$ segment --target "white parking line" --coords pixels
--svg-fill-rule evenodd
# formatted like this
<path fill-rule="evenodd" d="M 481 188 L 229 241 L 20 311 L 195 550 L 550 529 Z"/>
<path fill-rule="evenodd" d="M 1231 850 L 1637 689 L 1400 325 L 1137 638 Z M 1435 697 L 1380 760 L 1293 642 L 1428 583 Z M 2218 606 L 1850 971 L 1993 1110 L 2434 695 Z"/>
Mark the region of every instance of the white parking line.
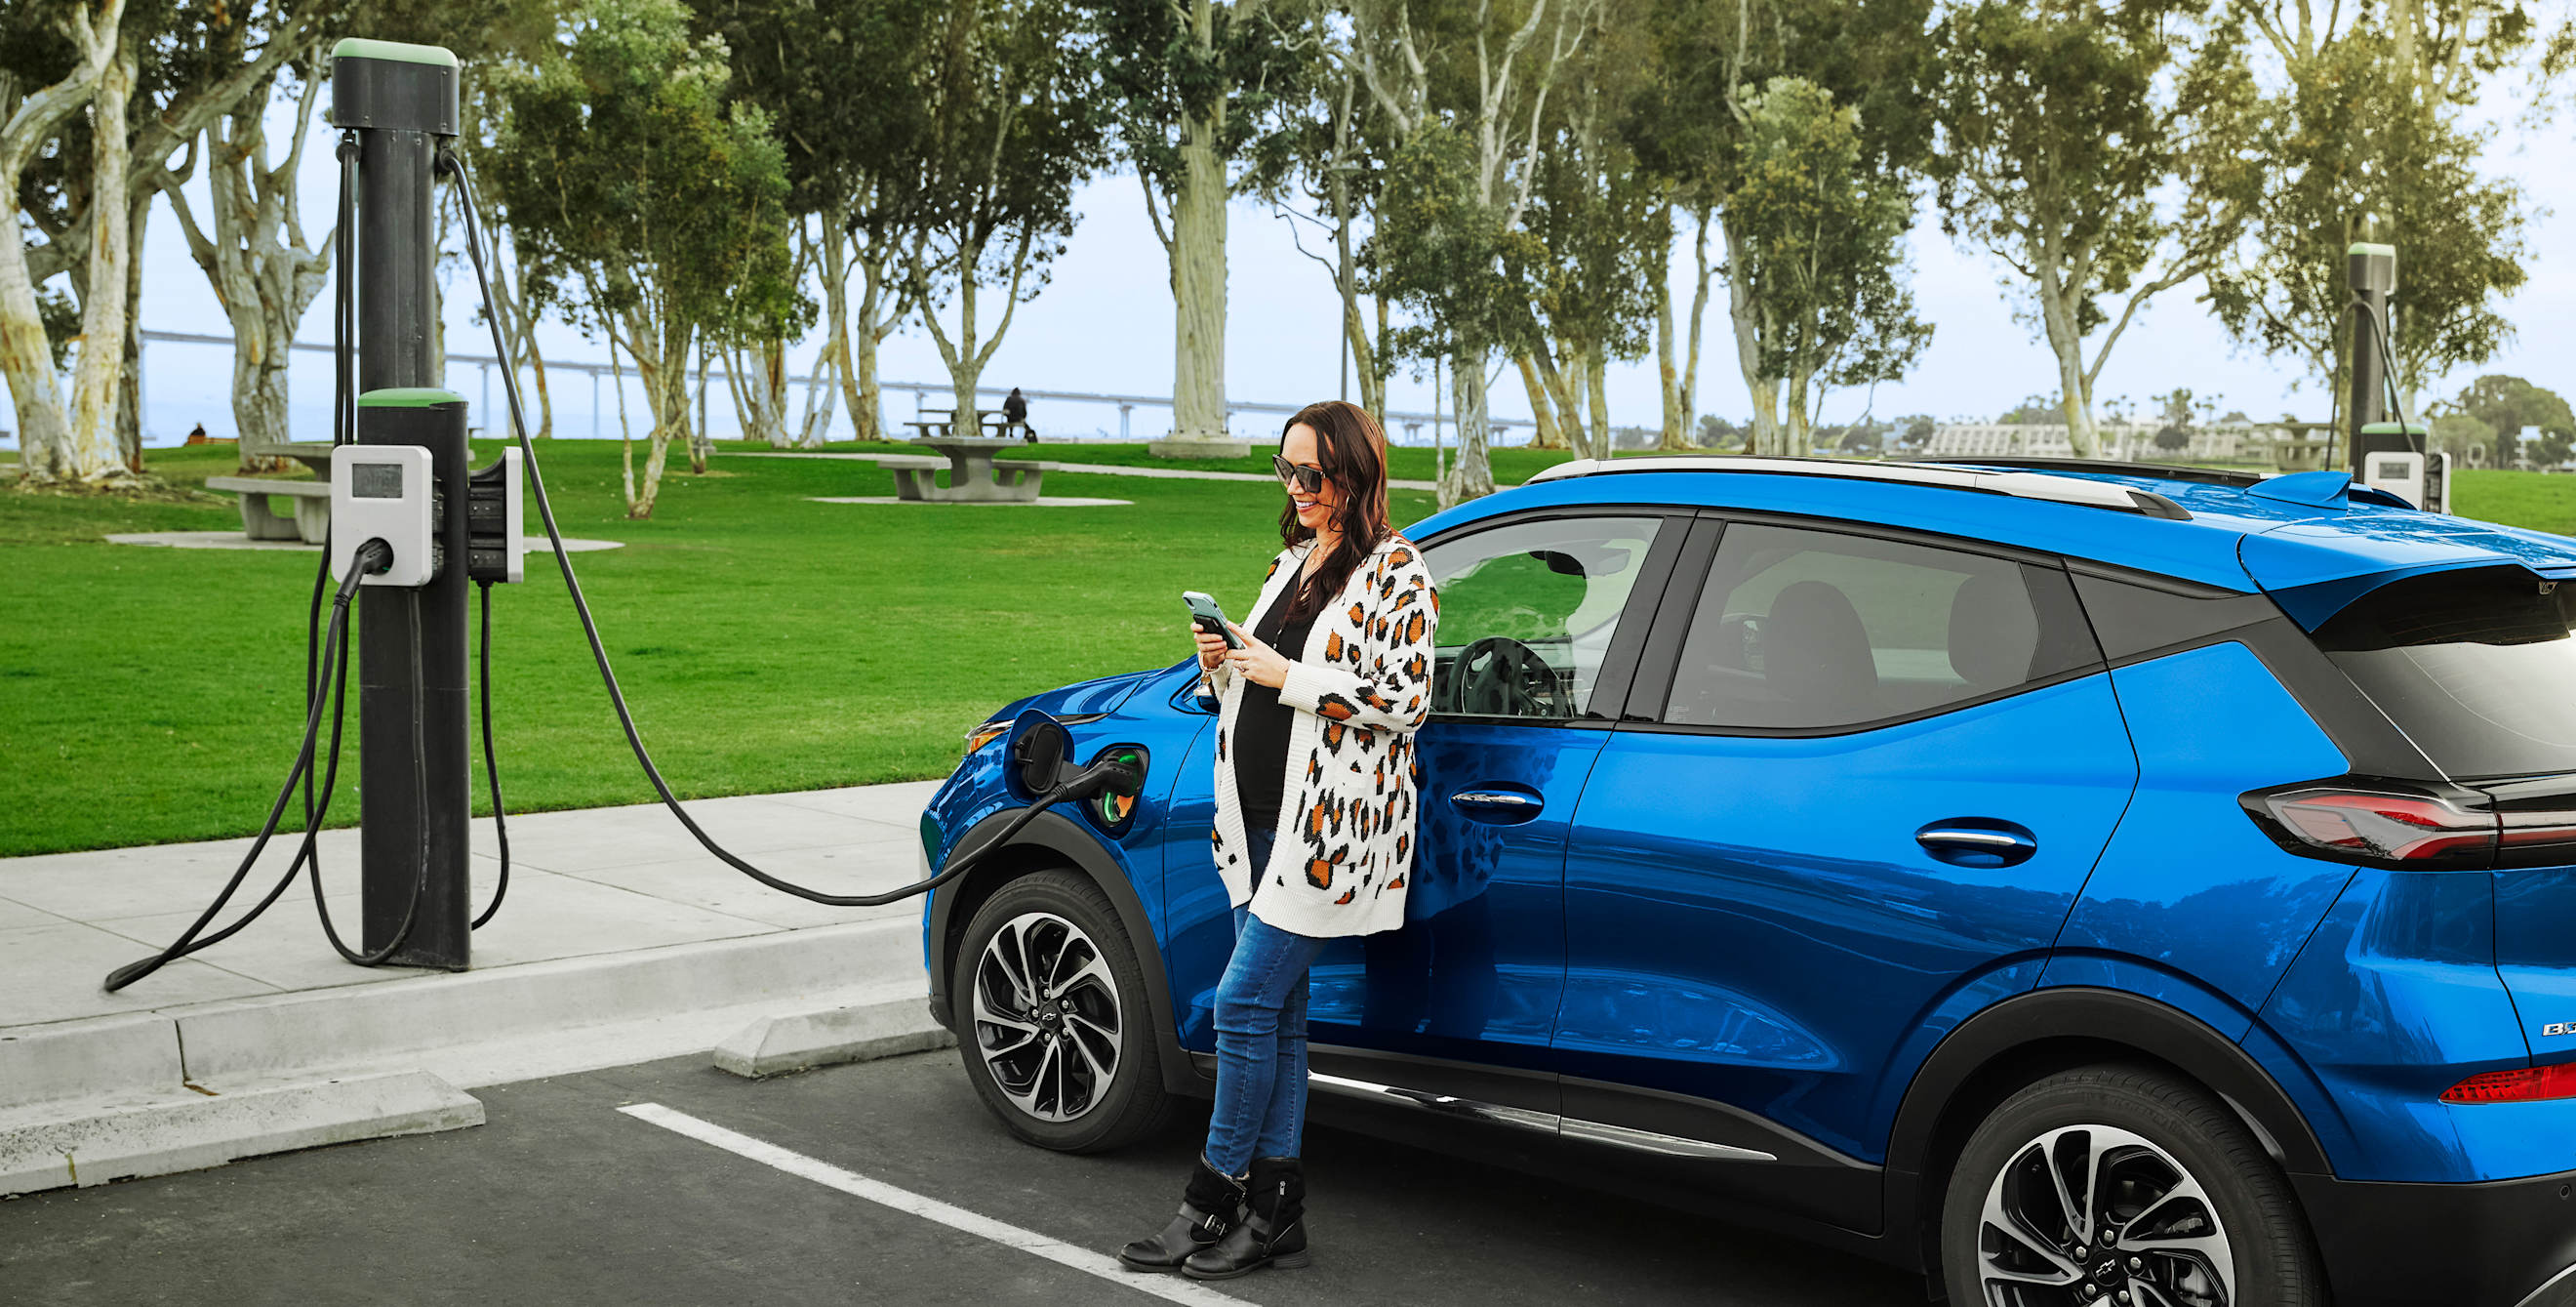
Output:
<path fill-rule="evenodd" d="M 1129 1272 L 1115 1260 L 811 1158 L 657 1104 L 645 1103 L 618 1108 L 624 1114 L 830 1188 L 1037 1256 L 1161 1300 L 1190 1304 L 1241 1304 L 1245 1301 L 1181 1278 Z"/>

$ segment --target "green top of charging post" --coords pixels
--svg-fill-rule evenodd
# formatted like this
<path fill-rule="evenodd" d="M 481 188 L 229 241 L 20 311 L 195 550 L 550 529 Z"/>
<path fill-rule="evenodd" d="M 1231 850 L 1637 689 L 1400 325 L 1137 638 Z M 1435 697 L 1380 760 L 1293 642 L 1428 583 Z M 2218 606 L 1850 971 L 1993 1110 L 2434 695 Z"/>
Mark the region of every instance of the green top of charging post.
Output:
<path fill-rule="evenodd" d="M 459 67 L 459 61 L 452 52 L 442 47 L 352 37 L 342 39 L 332 50 L 332 59 L 363 58 L 430 65 L 453 70 Z"/>
<path fill-rule="evenodd" d="M 427 408 L 450 404 L 466 404 L 464 397 L 450 390 L 432 387 L 403 387 L 378 389 L 362 393 L 356 401 L 359 408 Z"/>
<path fill-rule="evenodd" d="M 460 120 L 459 63 L 452 51 L 439 47 L 352 37 L 341 40 L 333 49 L 331 124 L 338 128 L 417 132 L 450 137 L 458 134 Z"/>
<path fill-rule="evenodd" d="M 2348 247 L 2348 256 L 2366 256 L 2373 255 L 2393 258 L 2397 252 L 2394 245 L 2357 242 Z"/>

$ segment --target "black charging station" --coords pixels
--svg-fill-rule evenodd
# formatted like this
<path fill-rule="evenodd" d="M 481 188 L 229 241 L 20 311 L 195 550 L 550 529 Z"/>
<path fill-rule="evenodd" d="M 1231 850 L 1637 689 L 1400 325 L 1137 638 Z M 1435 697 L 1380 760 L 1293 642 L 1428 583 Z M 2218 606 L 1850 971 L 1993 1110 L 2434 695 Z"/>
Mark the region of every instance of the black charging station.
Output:
<path fill-rule="evenodd" d="M 389 964 L 453 970 L 468 968 L 470 765 L 468 749 L 466 521 L 466 406 L 463 398 L 439 389 L 435 269 L 438 236 L 434 211 L 438 152 L 460 131 L 459 68 L 453 53 L 434 47 L 350 39 L 333 49 L 331 123 L 356 135 L 358 387 L 356 438 L 360 445 L 407 444 L 430 449 L 435 575 L 419 588 L 371 587 L 361 592 L 359 615 L 363 948 L 371 954 L 392 943 L 409 919 L 409 933 L 387 958 Z M 416 604 L 421 703 L 413 704 L 412 610 Z M 425 775 L 409 774 L 417 757 Z"/>

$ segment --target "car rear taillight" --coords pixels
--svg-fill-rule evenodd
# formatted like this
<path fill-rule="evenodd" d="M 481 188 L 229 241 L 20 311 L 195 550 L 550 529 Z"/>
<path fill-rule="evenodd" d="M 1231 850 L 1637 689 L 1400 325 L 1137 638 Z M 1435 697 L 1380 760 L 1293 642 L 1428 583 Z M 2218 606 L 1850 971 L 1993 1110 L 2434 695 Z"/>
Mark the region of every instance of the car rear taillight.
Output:
<path fill-rule="evenodd" d="M 2468 1077 L 2441 1094 L 2441 1101 L 2456 1104 L 2475 1104 L 2538 1101 L 2576 1097 L 2576 1061 L 2529 1068 L 2517 1068 L 2485 1072 Z"/>
<path fill-rule="evenodd" d="M 2498 841 L 2498 816 L 2416 787 L 2340 780 L 2306 783 L 2240 795 L 2248 814 L 2285 850 L 2303 856 L 2368 865 L 2430 870 L 2491 866 Z"/>

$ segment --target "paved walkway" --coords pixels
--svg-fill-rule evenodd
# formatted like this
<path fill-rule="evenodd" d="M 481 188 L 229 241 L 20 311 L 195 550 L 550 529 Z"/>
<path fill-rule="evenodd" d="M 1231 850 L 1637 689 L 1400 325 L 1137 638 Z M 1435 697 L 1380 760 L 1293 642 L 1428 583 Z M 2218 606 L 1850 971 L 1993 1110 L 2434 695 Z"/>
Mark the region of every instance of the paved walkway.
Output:
<path fill-rule="evenodd" d="M 1193 479 L 1277 484 L 1278 478 L 1269 474 L 1054 461 L 1054 473 L 1115 475 L 1154 478 Z M 745 451 L 722 451 L 720 456 L 858 461 L 875 462 L 882 459 L 918 457 L 914 455 L 846 452 Z M 1394 479 L 1388 483 L 1392 488 L 1425 491 L 1434 491 L 1437 485 L 1430 480 Z"/>
<path fill-rule="evenodd" d="M 308 884 L 299 884 L 243 933 L 112 994 L 99 985 L 109 970 L 153 953 L 178 936 L 220 889 L 251 844 L 247 838 L 0 859 L 0 1028 L 201 1002 L 386 981 L 424 974 L 412 968 L 358 968 L 337 957 L 322 934 Z M 511 816 L 512 867 L 507 902 L 472 942 L 477 968 L 784 932 L 919 913 L 917 901 L 870 909 L 829 908 L 768 889 L 710 857 L 659 804 Z M 906 883 L 919 873 L 918 817 L 938 781 L 696 801 L 687 808 L 716 841 L 775 875 L 831 892 L 874 892 Z M 359 907 L 356 829 L 326 831 L 320 840 L 326 897 L 344 940 L 355 943 Z M 272 841 L 218 926 L 259 900 L 291 863 L 296 841 L 282 835 Z M 474 902 L 487 902 L 500 866 L 493 822 L 473 822 Z"/>

